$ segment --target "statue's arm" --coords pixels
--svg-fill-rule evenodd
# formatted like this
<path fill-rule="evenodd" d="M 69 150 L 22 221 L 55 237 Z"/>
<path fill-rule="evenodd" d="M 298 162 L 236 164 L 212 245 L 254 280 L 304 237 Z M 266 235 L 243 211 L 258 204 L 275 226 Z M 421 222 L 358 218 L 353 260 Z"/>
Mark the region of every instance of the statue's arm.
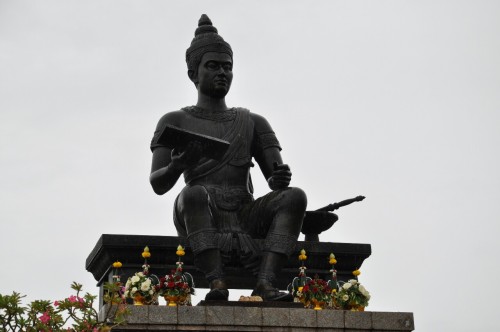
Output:
<path fill-rule="evenodd" d="M 282 157 L 280 152 L 281 148 L 268 121 L 264 117 L 254 114 L 251 115 L 255 125 L 254 137 L 255 143 L 254 157 L 269 185 L 270 189 L 275 190 L 285 188 L 289 186 L 291 179 L 291 172 L 289 166 L 283 163 Z"/>
<path fill-rule="evenodd" d="M 149 179 L 153 189 L 156 194 L 162 195 L 170 190 L 175 184 L 181 175 L 184 170 L 176 168 L 172 162 L 171 154 L 171 150 L 165 147 L 156 147 L 153 152 L 152 162 L 150 178 Z"/>
<path fill-rule="evenodd" d="M 165 147 L 158 147 L 154 149 L 153 154 L 152 165 L 150 177 L 150 182 L 155 193 L 159 195 L 162 195 L 171 189 L 185 170 L 196 165 L 201 157 L 202 147 L 199 142 L 190 142 L 183 151 L 178 151 L 174 148 L 173 150 Z"/>
<path fill-rule="evenodd" d="M 183 151 L 179 151 L 175 148 L 171 149 L 161 145 L 155 144 L 153 148 L 153 153 L 151 171 L 149 179 L 155 193 L 159 195 L 163 195 L 171 189 L 175 185 L 179 178 L 186 169 L 196 164 L 201 157 L 201 144 L 198 142 L 190 142 Z M 180 127 L 179 121 L 183 115 L 181 112 L 172 112 L 165 115 L 159 122 L 155 134 L 155 138 L 162 130 L 165 123 L 175 125 Z"/>

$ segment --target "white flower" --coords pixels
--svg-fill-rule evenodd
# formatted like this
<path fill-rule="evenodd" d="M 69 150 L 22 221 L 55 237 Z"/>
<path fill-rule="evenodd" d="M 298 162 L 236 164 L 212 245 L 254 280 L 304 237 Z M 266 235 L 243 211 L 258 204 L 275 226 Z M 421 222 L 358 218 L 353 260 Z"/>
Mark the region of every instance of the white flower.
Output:
<path fill-rule="evenodd" d="M 353 279 L 350 279 L 348 282 L 353 285 L 356 285 L 358 283 L 357 280 Z"/>
<path fill-rule="evenodd" d="M 142 277 L 144 276 L 143 272 L 140 272 L 136 273 L 137 276 Z"/>
<path fill-rule="evenodd" d="M 149 294 L 152 295 L 154 294 L 154 292 L 151 288 L 151 290 L 149 290 Z"/>
<path fill-rule="evenodd" d="M 345 301 L 349 300 L 349 296 L 346 294 L 345 293 L 342 297 L 342 300 Z"/>
<path fill-rule="evenodd" d="M 151 284 L 151 279 L 147 278 L 149 279 L 145 279 L 147 280 L 143 282 L 143 284 L 147 284 L 148 286 L 148 288 Z"/>
<path fill-rule="evenodd" d="M 348 283 L 344 283 L 342 287 L 344 290 L 348 290 L 352 285 L 351 283 L 347 282 Z"/>
<path fill-rule="evenodd" d="M 363 285 L 359 285 L 359 291 L 363 294 L 361 295 L 367 296 L 369 293 L 368 292 Z"/>
<path fill-rule="evenodd" d="M 136 293 L 138 289 L 135 287 L 133 287 L 130 293 L 132 295 L 134 295 Z"/>
<path fill-rule="evenodd" d="M 131 278 L 131 282 L 135 284 L 136 283 L 141 279 L 136 275 Z"/>
<path fill-rule="evenodd" d="M 141 284 L 141 290 L 144 291 L 148 291 L 150 287 L 149 286 L 146 282 L 145 282 Z"/>

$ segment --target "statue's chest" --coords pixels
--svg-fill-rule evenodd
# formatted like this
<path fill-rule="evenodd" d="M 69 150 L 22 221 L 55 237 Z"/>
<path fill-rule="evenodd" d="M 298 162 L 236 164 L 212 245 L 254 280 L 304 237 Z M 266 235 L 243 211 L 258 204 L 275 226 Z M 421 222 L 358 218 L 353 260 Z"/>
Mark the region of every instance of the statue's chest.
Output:
<path fill-rule="evenodd" d="M 221 122 L 202 119 L 194 118 L 187 118 L 183 122 L 181 127 L 188 130 L 193 131 L 197 133 L 214 137 L 219 138 L 223 138 L 231 129 L 234 124 L 233 120 L 229 121 Z"/>
<path fill-rule="evenodd" d="M 234 166 L 250 166 L 251 162 L 254 131 L 253 123 L 250 119 L 247 112 L 238 114 L 239 116 L 234 116 L 230 119 L 216 119 L 218 120 L 203 118 L 190 114 L 186 117 L 181 125 L 182 128 L 205 135 L 229 141 L 231 145 L 227 153 L 231 155 L 228 163 Z"/>

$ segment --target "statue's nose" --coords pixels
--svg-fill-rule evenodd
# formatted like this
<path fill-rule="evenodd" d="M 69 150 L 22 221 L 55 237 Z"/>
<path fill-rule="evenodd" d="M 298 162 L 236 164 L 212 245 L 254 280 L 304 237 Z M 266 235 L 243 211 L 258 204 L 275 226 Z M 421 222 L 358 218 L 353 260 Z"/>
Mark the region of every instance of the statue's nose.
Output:
<path fill-rule="evenodd" d="M 218 69 L 217 74 L 219 76 L 225 76 L 225 74 L 226 74 L 224 69 L 221 65 Z"/>

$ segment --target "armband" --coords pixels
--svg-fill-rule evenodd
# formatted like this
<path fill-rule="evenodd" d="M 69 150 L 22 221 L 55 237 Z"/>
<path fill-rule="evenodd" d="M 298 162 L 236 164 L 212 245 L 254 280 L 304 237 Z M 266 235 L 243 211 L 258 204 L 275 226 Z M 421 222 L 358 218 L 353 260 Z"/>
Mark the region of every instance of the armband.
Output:
<path fill-rule="evenodd" d="M 277 147 L 280 151 L 282 150 L 278 140 L 274 132 L 271 131 L 267 132 L 257 133 L 257 143 L 259 147 L 263 150 L 264 150 L 271 147 Z"/>

